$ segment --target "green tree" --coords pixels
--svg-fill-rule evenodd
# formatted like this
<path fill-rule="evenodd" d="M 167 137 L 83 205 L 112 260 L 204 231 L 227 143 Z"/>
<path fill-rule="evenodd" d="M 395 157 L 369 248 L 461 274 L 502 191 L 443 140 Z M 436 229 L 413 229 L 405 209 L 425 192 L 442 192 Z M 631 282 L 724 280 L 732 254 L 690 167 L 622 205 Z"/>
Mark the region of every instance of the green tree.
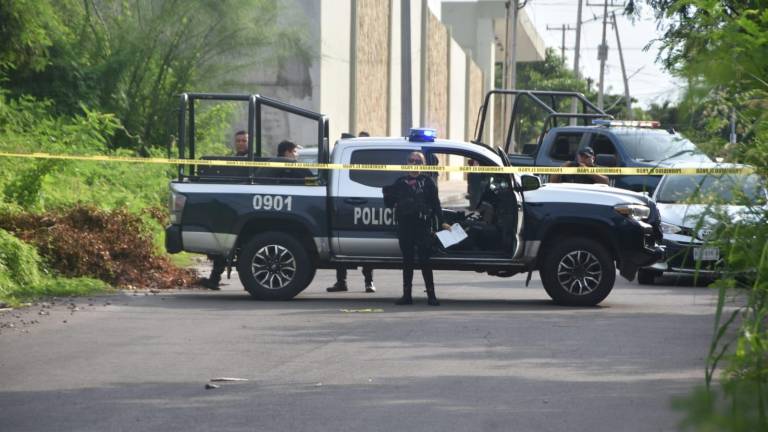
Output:
<path fill-rule="evenodd" d="M 50 2 L 35 0 L 0 0 L 0 38 L 3 42 L 0 46 L 0 71 L 29 70 L 41 70 L 45 68 L 48 62 L 50 48 L 54 45 L 55 41 L 66 37 L 69 32 L 67 27 L 61 20 L 54 7 Z"/>
<path fill-rule="evenodd" d="M 688 89 L 680 107 L 690 127 L 709 137 L 709 145 L 722 148 L 721 154 L 733 160 L 752 164 L 764 177 L 768 170 L 768 123 L 765 118 L 768 105 L 768 4 L 763 0 L 633 0 L 628 5 L 629 13 L 645 6 L 653 8 L 664 32 L 659 56 L 668 70 L 688 80 Z M 758 203 L 752 210 L 752 217 L 735 221 L 727 214 L 718 216 L 719 246 L 726 254 L 727 271 L 716 285 L 720 288 L 714 334 L 707 361 L 706 387 L 680 404 L 687 410 L 686 425 L 701 430 L 720 430 L 739 431 L 768 430 L 768 250 L 768 211 Z M 733 113 L 737 113 L 739 143 L 735 146 L 725 146 L 726 128 Z M 727 290 L 736 288 L 746 301 L 732 312 L 724 308 Z M 720 381 L 719 391 L 711 384 L 721 363 L 725 365 Z"/>
<path fill-rule="evenodd" d="M 645 5 L 653 8 L 663 33 L 659 58 L 667 69 L 694 84 L 689 89 L 692 105 L 708 104 L 708 108 L 702 113 L 716 124 L 711 127 L 723 126 L 723 115 L 735 108 L 742 128 L 739 140 L 749 142 L 755 140 L 758 135 L 767 133 L 766 110 L 768 106 L 768 3 L 764 0 L 644 0 L 633 0 L 628 3 L 628 12 L 633 13 Z"/>
<path fill-rule="evenodd" d="M 137 0 L 130 2 L 115 0 L 40 0 L 17 3 L 1 0 L 0 15 L 15 14 L 17 26 L 7 31 L 23 42 L 27 33 L 42 34 L 29 57 L 36 61 L 7 60 L 10 66 L 3 69 L 11 96 L 29 95 L 53 100 L 57 111 L 64 114 L 80 113 L 81 105 L 116 114 L 124 126 L 112 142 L 113 146 L 140 149 L 144 147 L 164 146 L 175 131 L 177 95 L 184 91 L 228 91 L 239 84 L 238 79 L 247 68 L 273 63 L 282 56 L 307 55 L 303 48 L 304 36 L 302 30 L 279 24 L 280 4 L 277 0 Z M 49 12 L 49 18 L 38 20 L 29 18 L 39 9 Z M 67 22 L 65 31 L 57 33 L 61 22 Z"/>

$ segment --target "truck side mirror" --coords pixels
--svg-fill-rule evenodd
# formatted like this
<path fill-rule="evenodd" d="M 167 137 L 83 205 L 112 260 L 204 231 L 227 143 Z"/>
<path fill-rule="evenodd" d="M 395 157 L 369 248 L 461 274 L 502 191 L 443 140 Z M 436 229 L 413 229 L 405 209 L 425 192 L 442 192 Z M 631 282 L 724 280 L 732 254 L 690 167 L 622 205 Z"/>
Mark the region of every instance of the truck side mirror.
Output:
<path fill-rule="evenodd" d="M 541 186 L 541 180 L 536 176 L 527 174 L 523 174 L 521 177 L 521 183 L 523 191 L 529 191 L 539 189 Z"/>

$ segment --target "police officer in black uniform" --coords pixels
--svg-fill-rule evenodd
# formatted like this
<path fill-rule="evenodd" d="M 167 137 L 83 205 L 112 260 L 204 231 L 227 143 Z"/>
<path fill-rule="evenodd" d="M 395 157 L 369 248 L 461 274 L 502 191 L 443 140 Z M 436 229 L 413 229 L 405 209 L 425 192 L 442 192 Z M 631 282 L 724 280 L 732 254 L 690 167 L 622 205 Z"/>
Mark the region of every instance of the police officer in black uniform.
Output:
<path fill-rule="evenodd" d="M 394 304 L 399 305 L 409 305 L 413 303 L 412 296 L 412 284 L 415 254 L 417 253 L 428 296 L 428 304 L 432 306 L 439 306 L 435 291 L 432 268 L 429 260 L 431 251 L 433 222 L 437 220 L 440 226 L 446 229 L 450 229 L 449 225 L 442 223 L 442 212 L 438 196 L 438 190 L 433 178 L 415 171 L 399 178 L 391 185 L 384 188 L 385 205 L 395 208 L 399 245 L 403 258 L 403 296 Z M 413 152 L 409 155 L 407 163 L 416 166 L 425 164 L 425 156 L 420 152 Z"/>
<path fill-rule="evenodd" d="M 212 260 L 212 270 L 209 278 L 200 279 L 199 283 L 206 288 L 214 290 L 219 290 L 219 285 L 222 275 L 226 268 L 226 257 L 222 255 L 208 255 L 208 259 Z M 241 157 L 248 156 L 248 133 L 244 130 L 240 130 L 235 133 L 234 138 L 234 144 L 233 148 L 235 155 Z"/>
<path fill-rule="evenodd" d="M 572 183 L 595 184 L 609 184 L 609 180 L 607 176 L 599 174 L 576 175 L 564 174 L 566 175 L 554 174 L 549 177 L 549 183 Z M 569 161 L 562 165 L 564 167 L 595 167 L 595 154 L 592 148 L 587 146 L 578 151 L 575 161 Z"/>

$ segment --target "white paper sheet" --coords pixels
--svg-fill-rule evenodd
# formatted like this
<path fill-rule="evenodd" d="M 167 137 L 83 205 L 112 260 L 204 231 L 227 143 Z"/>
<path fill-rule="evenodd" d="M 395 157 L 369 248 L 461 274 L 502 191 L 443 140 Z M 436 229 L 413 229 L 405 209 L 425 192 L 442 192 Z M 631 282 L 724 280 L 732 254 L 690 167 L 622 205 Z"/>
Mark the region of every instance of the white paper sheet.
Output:
<path fill-rule="evenodd" d="M 451 230 L 442 230 L 437 232 L 436 234 L 441 243 L 443 247 L 447 248 L 460 242 L 467 238 L 467 234 L 463 229 L 458 223 L 454 223 L 451 227 Z"/>

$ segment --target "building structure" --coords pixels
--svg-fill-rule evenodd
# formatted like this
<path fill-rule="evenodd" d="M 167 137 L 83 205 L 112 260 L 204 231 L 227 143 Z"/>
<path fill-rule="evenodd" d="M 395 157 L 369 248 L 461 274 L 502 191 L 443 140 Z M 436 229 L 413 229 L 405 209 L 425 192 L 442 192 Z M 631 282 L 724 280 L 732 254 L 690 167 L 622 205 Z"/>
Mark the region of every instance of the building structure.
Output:
<path fill-rule="evenodd" d="M 256 92 L 329 115 L 331 145 L 345 132 L 356 134 L 364 130 L 375 136 L 401 135 L 404 127 L 417 126 L 434 127 L 440 137 L 464 140 L 471 138 L 484 93 L 493 88 L 495 64 L 503 55 L 499 55 L 499 22 L 505 18 L 504 1 L 452 2 L 441 3 L 434 0 L 294 0 L 285 2 L 280 24 L 295 28 L 306 50 L 285 55 L 277 54 L 276 64 L 262 65 L 246 73 L 244 92 Z M 311 143 L 316 133 L 312 126 L 298 117 L 265 109 L 262 136 L 265 156 L 283 139 L 290 139 L 298 143 Z M 523 12 L 518 30 L 520 59 L 524 61 L 544 60 L 543 43 Z M 403 120 L 403 74 L 401 68 L 404 54 L 401 44 L 403 35 L 410 35 L 410 107 L 410 116 Z M 410 16 L 410 26 L 403 27 L 404 4 Z"/>

